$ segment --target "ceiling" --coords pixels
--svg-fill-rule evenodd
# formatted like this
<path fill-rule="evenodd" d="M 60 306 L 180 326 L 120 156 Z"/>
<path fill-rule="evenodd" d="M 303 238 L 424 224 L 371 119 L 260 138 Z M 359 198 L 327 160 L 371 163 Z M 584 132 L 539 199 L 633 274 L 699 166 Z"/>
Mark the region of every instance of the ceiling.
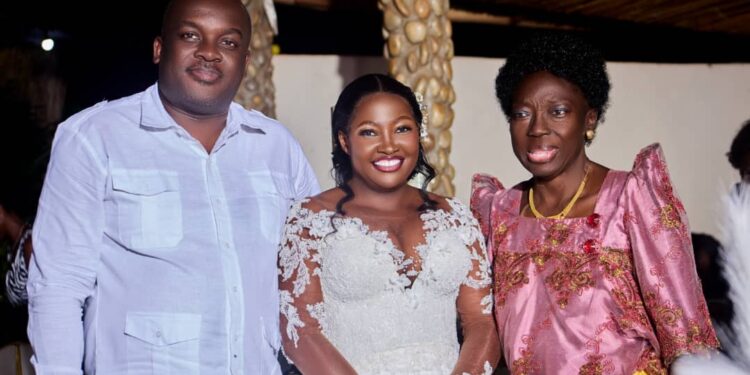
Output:
<path fill-rule="evenodd" d="M 450 3 L 453 8 L 464 8 L 479 12 L 502 15 L 515 15 L 520 18 L 545 20 L 562 25 L 576 25 L 584 27 L 588 24 L 606 21 L 617 21 L 643 25 L 674 28 L 703 32 L 722 33 L 740 35 L 750 35 L 750 0 L 694 0 L 690 1 L 670 0 L 578 0 L 547 1 L 543 0 L 455 0 Z"/>
<path fill-rule="evenodd" d="M 557 30 L 579 34 L 597 45 L 609 61 L 623 61 L 697 63 L 750 62 L 750 0 L 557 0 L 450 0 L 451 9 L 448 14 L 454 25 L 453 37 L 457 55 L 504 57 L 517 41 L 540 29 Z M 377 7 L 378 0 L 274 0 L 279 16 L 282 50 L 288 53 L 331 53 L 378 54 L 382 49 L 382 40 L 379 34 L 374 32 L 382 18 Z M 335 40 L 337 47 L 351 45 L 352 49 L 327 50 L 325 43 L 317 40 Z M 349 43 L 340 41 L 346 38 L 354 39 Z M 350 24 L 352 19 L 358 19 L 357 24 Z M 343 28 L 348 32 L 343 34 L 339 31 Z M 325 32 L 329 26 L 334 30 Z M 320 39 L 313 38 L 319 33 Z M 304 30 L 296 35 L 296 30 Z"/>
<path fill-rule="evenodd" d="M 491 15 L 499 17 L 511 17 L 510 22 L 518 23 L 539 21 L 548 27 L 581 27 L 607 21 L 617 21 L 643 25 L 685 29 L 702 32 L 712 32 L 743 35 L 750 35 L 750 0 L 560 0 L 556 1 L 542 0 L 450 0 L 451 8 L 455 10 L 467 10 L 475 13 L 477 22 L 482 22 L 480 15 Z M 274 0 L 278 4 L 283 4 L 308 7 L 324 10 L 362 8 L 373 7 L 377 0 Z"/>

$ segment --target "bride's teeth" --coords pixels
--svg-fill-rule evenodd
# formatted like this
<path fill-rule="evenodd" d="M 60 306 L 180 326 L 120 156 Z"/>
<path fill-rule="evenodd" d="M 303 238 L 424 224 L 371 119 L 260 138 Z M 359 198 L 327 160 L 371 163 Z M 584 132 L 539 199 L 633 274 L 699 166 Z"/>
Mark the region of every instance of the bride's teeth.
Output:
<path fill-rule="evenodd" d="M 401 161 L 398 159 L 387 159 L 385 160 L 380 160 L 375 163 L 376 165 L 386 167 L 390 167 L 398 165 Z"/>

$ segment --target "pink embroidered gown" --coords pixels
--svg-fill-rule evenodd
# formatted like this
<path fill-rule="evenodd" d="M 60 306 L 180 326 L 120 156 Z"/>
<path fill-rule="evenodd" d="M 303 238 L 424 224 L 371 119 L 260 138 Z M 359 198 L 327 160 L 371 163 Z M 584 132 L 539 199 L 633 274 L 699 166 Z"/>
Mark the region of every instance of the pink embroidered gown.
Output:
<path fill-rule="evenodd" d="M 520 216 L 522 184 L 507 190 L 494 178 L 484 175 L 474 175 L 471 206 L 488 241 L 488 250 L 494 257 L 495 312 L 505 360 L 513 375 L 540 374 L 631 374 L 642 371 L 648 374 L 666 374 L 666 369 L 677 356 L 718 346 L 696 272 L 684 207 L 673 190 L 660 147 L 656 143 L 640 151 L 631 172 L 609 171 L 600 190 L 593 214 L 588 217 L 560 219 L 539 219 Z"/>

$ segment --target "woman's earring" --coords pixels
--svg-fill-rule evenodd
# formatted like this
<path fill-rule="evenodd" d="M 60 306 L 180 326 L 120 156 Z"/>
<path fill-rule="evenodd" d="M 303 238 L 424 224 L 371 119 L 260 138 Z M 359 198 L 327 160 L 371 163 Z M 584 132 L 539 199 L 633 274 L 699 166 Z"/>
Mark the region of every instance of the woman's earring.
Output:
<path fill-rule="evenodd" d="M 595 138 L 596 134 L 595 130 L 591 129 L 590 129 L 585 132 L 585 139 L 587 142 L 591 142 Z"/>

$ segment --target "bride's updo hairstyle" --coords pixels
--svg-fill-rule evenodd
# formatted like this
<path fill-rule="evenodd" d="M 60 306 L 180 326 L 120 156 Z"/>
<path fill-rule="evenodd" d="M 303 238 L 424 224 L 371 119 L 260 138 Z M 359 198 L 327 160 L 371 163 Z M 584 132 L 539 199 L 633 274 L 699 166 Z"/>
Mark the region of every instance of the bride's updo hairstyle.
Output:
<path fill-rule="evenodd" d="M 416 98 L 411 89 L 391 77 L 380 74 L 369 74 L 360 77 L 348 84 L 341 93 L 332 112 L 332 134 L 333 148 L 332 152 L 333 174 L 337 187 L 341 188 L 346 194 L 336 205 L 336 213 L 341 215 L 346 214 L 342 207 L 345 203 L 353 199 L 354 194 L 348 183 L 352 178 L 354 173 L 350 157 L 344 150 L 338 139 L 338 133 L 348 134 L 349 127 L 359 104 L 363 98 L 376 93 L 390 93 L 401 97 L 408 103 L 419 129 L 423 127 L 423 116 Z M 424 176 L 420 191 L 423 203 L 418 209 L 422 211 L 435 208 L 436 202 L 430 199 L 426 189 L 429 183 L 435 176 L 435 171 L 427 161 L 423 147 L 420 141 L 419 148 L 419 154 L 416 166 L 410 175 L 410 179 L 419 174 Z"/>

